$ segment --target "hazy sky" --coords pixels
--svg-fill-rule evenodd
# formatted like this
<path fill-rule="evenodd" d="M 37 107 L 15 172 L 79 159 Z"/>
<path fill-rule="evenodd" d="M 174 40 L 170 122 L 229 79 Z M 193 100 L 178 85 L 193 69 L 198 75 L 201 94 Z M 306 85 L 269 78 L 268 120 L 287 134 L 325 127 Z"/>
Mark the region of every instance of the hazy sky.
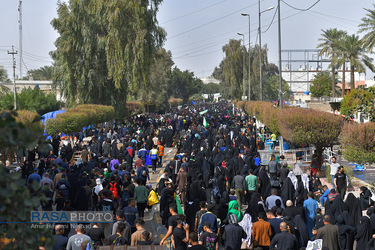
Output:
<path fill-rule="evenodd" d="M 232 39 L 241 39 L 237 32 L 245 33 L 245 43 L 248 44 L 248 17 L 243 17 L 240 13 L 249 13 L 251 17 L 251 36 L 250 40 L 252 45 L 256 43 L 258 24 L 258 0 L 164 0 L 158 15 L 159 24 L 168 32 L 165 48 L 172 51 L 174 63 L 182 70 L 188 69 L 194 72 L 199 77 L 211 75 L 215 66 L 218 66 L 223 57 L 222 46 Z M 350 34 L 356 33 L 362 17 L 366 14 L 365 8 L 374 8 L 372 0 L 321 0 L 308 11 L 300 11 L 287 6 L 286 3 L 296 8 L 305 9 L 314 4 L 318 0 L 284 0 L 281 4 L 282 49 L 315 49 L 322 29 L 335 28 L 345 30 Z M 23 75 L 25 75 L 28 69 L 35 69 L 45 65 L 51 65 L 52 60 L 49 56 L 49 51 L 54 50 L 54 42 L 58 36 L 50 24 L 51 20 L 56 16 L 57 0 L 23 0 Z M 1 0 L 0 16 L 2 25 L 0 27 L 0 62 L 8 71 L 8 75 L 12 79 L 12 58 L 7 53 L 13 44 L 19 51 L 18 6 L 18 0 Z M 269 26 L 276 10 L 277 0 L 261 0 L 261 12 L 274 5 L 275 9 L 262 13 L 261 18 L 262 33 L 262 44 L 267 44 L 269 49 L 269 61 L 278 64 L 277 21 L 277 14 L 270 28 Z M 19 59 L 17 54 L 17 65 L 16 74 L 19 75 Z M 374 74 L 367 71 L 367 79 Z"/>

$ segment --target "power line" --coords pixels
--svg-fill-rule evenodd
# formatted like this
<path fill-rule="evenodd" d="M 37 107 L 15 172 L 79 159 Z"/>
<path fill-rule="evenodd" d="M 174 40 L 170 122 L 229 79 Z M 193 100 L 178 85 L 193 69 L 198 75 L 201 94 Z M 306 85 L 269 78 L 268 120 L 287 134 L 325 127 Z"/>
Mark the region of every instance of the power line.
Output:
<path fill-rule="evenodd" d="M 188 13 L 178 17 L 174 18 L 171 19 L 161 23 L 162 25 L 182 18 L 199 12 L 210 8 L 220 4 L 228 0 L 223 0 L 223 1 L 210 5 L 201 9 L 196 10 L 192 12 Z"/>
<path fill-rule="evenodd" d="M 257 3 L 253 4 L 252 4 L 241 9 L 226 15 L 222 17 L 216 19 L 204 24 L 198 26 L 193 28 L 177 34 L 173 36 L 167 38 L 167 39 L 171 39 L 190 32 L 203 27 L 218 21 L 228 17 L 242 11 L 243 10 L 253 6 L 257 4 Z"/>
<path fill-rule="evenodd" d="M 275 11 L 275 12 L 271 21 L 269 25 L 265 31 L 262 31 L 262 33 L 266 33 L 269 29 L 273 23 L 275 17 L 277 12 L 277 7 Z"/>
<path fill-rule="evenodd" d="M 296 10 L 303 11 L 307 11 L 311 9 L 313 7 L 318 3 L 321 1 L 319 0 L 318 0 L 312 5 L 306 9 L 297 8 L 287 3 L 283 0 L 281 0 L 282 2 L 291 8 Z"/>
<path fill-rule="evenodd" d="M 311 10 L 309 11 L 320 15 L 321 15 L 333 18 L 338 20 L 345 21 L 348 23 L 352 23 L 352 25 L 358 25 L 360 22 L 344 18 L 328 14 L 316 11 Z"/>

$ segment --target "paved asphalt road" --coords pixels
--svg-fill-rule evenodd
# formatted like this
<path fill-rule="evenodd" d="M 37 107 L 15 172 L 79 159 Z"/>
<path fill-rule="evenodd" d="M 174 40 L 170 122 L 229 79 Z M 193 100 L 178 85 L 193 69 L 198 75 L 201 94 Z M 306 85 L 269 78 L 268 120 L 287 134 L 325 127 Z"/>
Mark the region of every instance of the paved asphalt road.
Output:
<path fill-rule="evenodd" d="M 144 217 L 145 223 L 145 229 L 153 234 L 153 242 L 160 242 L 168 230 L 163 226 L 159 211 L 159 204 L 155 204 L 157 205 L 153 205 L 152 209 L 146 212 Z M 163 164 L 162 162 L 163 167 L 157 168 L 156 174 L 152 174 L 152 171 L 150 171 L 150 182 L 154 190 L 159 180 L 160 175 L 162 174 L 166 164 L 170 162 L 174 157 L 176 153 L 176 148 L 165 148 L 164 151 Z M 169 246 L 170 242 L 168 239 L 164 244 L 165 246 Z M 148 168 L 151 169 L 151 166 Z"/>

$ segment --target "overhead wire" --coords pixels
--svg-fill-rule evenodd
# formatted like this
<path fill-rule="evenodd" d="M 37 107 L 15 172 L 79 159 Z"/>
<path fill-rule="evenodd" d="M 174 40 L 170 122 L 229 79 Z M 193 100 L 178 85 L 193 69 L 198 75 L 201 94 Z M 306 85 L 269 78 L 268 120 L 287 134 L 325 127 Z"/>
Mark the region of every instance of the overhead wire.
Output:
<path fill-rule="evenodd" d="M 273 17 L 269 25 L 265 31 L 262 31 L 262 33 L 266 33 L 269 29 L 273 23 L 275 17 L 278 10 L 277 7 L 274 13 Z"/>
<path fill-rule="evenodd" d="M 182 32 L 167 38 L 167 39 L 171 39 L 179 36 L 190 32 L 195 30 L 201 28 L 210 24 L 226 18 L 237 13 L 242 11 L 243 10 L 253 6 L 257 4 L 255 3 L 240 9 L 236 11 L 221 17 L 213 20 L 204 24 L 198 26 Z"/>
<path fill-rule="evenodd" d="M 313 7 L 318 3 L 321 1 L 319 0 L 317 0 L 314 4 L 309 7 L 305 9 L 298 8 L 291 5 L 287 3 L 283 0 L 281 0 L 282 2 L 291 8 L 299 11 L 307 11 L 311 9 Z"/>
<path fill-rule="evenodd" d="M 197 10 L 194 11 L 183 15 L 175 18 L 173 18 L 169 20 L 162 22 L 161 25 L 168 23 L 172 21 L 174 21 L 182 18 L 199 12 L 210 8 L 223 3 L 224 2 L 228 0 L 223 0 L 223 1 L 207 6 L 201 9 Z"/>

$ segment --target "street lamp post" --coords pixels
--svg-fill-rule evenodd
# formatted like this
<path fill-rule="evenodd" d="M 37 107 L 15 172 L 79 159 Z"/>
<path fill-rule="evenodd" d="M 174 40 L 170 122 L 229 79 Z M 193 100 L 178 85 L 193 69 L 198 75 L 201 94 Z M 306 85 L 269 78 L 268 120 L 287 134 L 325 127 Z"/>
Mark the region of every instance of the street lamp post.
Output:
<path fill-rule="evenodd" d="M 281 28 L 280 11 L 280 0 L 278 0 L 278 37 L 278 44 L 279 68 L 279 106 L 281 110 L 283 108 L 282 91 L 282 72 L 281 55 Z"/>
<path fill-rule="evenodd" d="M 241 13 L 242 16 L 248 16 L 249 26 L 249 31 L 248 38 L 249 36 L 248 53 L 248 58 L 249 62 L 248 69 L 248 101 L 252 100 L 251 99 L 250 95 L 251 93 L 250 82 L 251 84 L 251 69 L 250 52 L 250 14 L 245 13 Z"/>
<path fill-rule="evenodd" d="M 244 34 L 240 33 L 236 33 L 241 36 L 242 36 L 243 46 L 243 50 L 242 48 L 243 52 L 243 92 L 242 96 L 245 96 L 245 53 L 244 49 L 245 47 Z"/>
<path fill-rule="evenodd" d="M 262 62 L 261 45 L 261 14 L 265 12 L 273 9 L 274 7 L 275 6 L 270 7 L 263 11 L 260 11 L 260 0 L 258 0 L 258 4 L 259 20 L 259 25 L 258 29 L 259 37 L 259 55 L 260 79 L 260 101 L 263 101 L 263 94 L 262 77 Z"/>

